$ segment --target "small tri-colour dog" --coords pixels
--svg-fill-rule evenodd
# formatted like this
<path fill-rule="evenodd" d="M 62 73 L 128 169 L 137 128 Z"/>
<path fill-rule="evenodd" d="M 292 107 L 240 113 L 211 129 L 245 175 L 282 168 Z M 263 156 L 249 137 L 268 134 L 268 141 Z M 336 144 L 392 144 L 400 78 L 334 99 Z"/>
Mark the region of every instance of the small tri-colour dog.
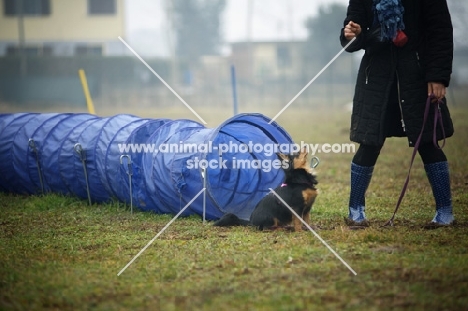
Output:
<path fill-rule="evenodd" d="M 310 212 L 313 204 L 318 193 L 316 186 L 318 182 L 313 170 L 309 165 L 307 158 L 308 153 L 307 148 L 303 148 L 299 154 L 288 155 L 278 154 L 278 157 L 287 165 L 283 165 L 285 176 L 284 182 L 278 187 L 273 190 L 279 196 L 308 224 L 310 224 Z M 257 204 L 248 221 L 240 219 L 235 215 L 230 212 L 214 223 L 214 226 L 245 226 L 249 225 L 257 227 L 261 230 L 266 229 L 271 229 L 293 225 L 294 231 L 302 231 L 302 222 L 271 192 Z"/>

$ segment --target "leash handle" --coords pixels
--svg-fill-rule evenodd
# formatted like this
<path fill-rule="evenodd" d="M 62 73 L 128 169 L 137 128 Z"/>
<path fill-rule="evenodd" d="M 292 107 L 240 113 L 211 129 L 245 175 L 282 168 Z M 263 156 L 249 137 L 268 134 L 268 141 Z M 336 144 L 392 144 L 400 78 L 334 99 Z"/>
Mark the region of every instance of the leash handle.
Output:
<path fill-rule="evenodd" d="M 394 219 L 404 197 L 409 183 L 410 175 L 414 160 L 420 144 L 429 113 L 431 104 L 435 98 L 436 100 L 434 119 L 433 138 L 433 143 L 436 148 L 441 149 L 445 146 L 445 139 L 446 141 L 445 132 L 443 126 L 442 118 L 440 108 L 440 103 L 444 104 L 442 100 L 438 99 L 432 94 L 428 96 L 425 107 L 424 114 L 423 122 L 421 130 L 414 147 L 407 176 L 396 205 L 394 212 L 392 216 L 382 227 L 393 226 Z M 443 143 L 441 147 L 438 145 L 437 138 L 437 124 L 438 120 L 440 122 L 442 129 L 443 139 Z"/>
<path fill-rule="evenodd" d="M 437 99 L 436 106 L 435 104 L 434 119 L 433 142 L 434 146 L 439 149 L 443 149 L 445 145 L 446 141 L 445 129 L 444 128 L 441 110 L 440 108 L 440 104 L 444 104 L 443 100 Z M 443 140 L 442 146 L 439 146 L 437 139 L 437 130 L 436 132 L 438 122 L 440 122 Z"/>

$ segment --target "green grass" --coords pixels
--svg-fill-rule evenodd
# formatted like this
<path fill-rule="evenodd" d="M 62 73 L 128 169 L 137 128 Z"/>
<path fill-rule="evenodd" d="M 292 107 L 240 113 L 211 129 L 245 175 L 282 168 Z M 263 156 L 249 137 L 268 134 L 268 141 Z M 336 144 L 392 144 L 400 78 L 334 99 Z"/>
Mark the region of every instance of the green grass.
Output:
<path fill-rule="evenodd" d="M 314 206 L 312 222 L 322 228 L 317 232 L 357 273 L 356 277 L 309 232 L 260 232 L 250 228 L 218 228 L 202 223 L 199 217 L 179 218 L 126 270 L 118 277 L 118 272 L 171 220 L 172 216 L 137 212 L 131 215 L 127 206 L 117 203 L 87 206 L 86 201 L 52 194 L 44 196 L 22 196 L 0 193 L 0 310 L 324 310 L 463 310 L 468 304 L 468 125 L 468 110 L 452 110 L 457 134 L 448 140 L 445 150 L 451 165 L 453 200 L 458 226 L 430 231 L 423 230 L 421 226 L 432 219 L 434 208 L 433 198 L 420 159 L 416 160 L 407 194 L 397 215 L 395 227 L 387 228 L 380 227 L 391 215 L 406 175 L 412 150 L 407 147 L 406 139 L 389 139 L 384 147 L 367 194 L 367 213 L 373 226 L 365 230 L 353 231 L 345 227 L 342 219 L 347 211 L 350 154 L 319 154 L 321 162 L 317 169 L 321 192 Z M 321 108 L 302 111 L 290 108 L 277 120 L 297 140 L 312 143 L 348 143 L 349 112 Z M 268 116 L 274 116 L 277 111 L 272 109 Z"/>

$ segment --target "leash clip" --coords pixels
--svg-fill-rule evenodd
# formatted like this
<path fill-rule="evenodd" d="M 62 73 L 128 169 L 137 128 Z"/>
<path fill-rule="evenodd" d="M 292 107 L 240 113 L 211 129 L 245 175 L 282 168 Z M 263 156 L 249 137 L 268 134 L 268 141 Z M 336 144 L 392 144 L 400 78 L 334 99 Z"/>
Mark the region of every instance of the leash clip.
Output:
<path fill-rule="evenodd" d="M 310 166 L 311 168 L 315 168 L 319 165 L 320 161 L 318 157 L 315 156 L 311 158 Z"/>
<path fill-rule="evenodd" d="M 380 227 L 393 227 L 394 225 L 393 221 L 393 217 L 390 219 L 383 225 Z"/>

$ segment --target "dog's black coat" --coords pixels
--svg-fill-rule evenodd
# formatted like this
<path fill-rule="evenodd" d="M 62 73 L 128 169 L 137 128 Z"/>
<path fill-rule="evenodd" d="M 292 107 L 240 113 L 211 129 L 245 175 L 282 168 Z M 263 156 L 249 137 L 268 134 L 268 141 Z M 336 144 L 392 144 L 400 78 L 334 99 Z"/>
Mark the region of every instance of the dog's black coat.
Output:
<path fill-rule="evenodd" d="M 303 168 L 292 168 L 293 159 L 290 155 L 290 168 L 285 170 L 285 179 L 283 185 L 274 189 L 275 193 L 279 196 L 301 217 L 309 214 L 312 205 L 315 199 L 317 182 L 316 177 L 307 170 Z M 235 215 L 231 213 L 226 214 L 220 219 L 214 223 L 214 226 L 242 226 L 251 225 L 257 227 L 261 230 L 276 226 L 284 226 L 291 223 L 295 217 L 291 212 L 273 193 L 269 193 L 257 204 L 248 221 L 239 218 Z M 304 191 L 312 191 L 313 195 L 308 199 L 304 197 Z"/>
<path fill-rule="evenodd" d="M 307 189 L 312 189 L 316 190 L 317 181 L 314 175 L 309 174 L 305 169 L 295 169 L 289 172 L 288 177 L 284 182 L 284 186 L 280 186 L 274 189 L 274 192 L 279 196 L 300 216 L 310 211 L 313 201 L 307 206 L 308 202 L 305 202 L 303 195 L 303 191 Z M 257 205 L 250 218 L 250 223 L 261 230 L 265 227 L 272 227 L 276 225 L 284 226 L 291 223 L 294 216 L 291 212 L 273 193 L 268 193 Z M 275 223 L 275 218 L 277 219 L 278 223 Z"/>
<path fill-rule="evenodd" d="M 241 219 L 234 214 L 230 213 L 226 214 L 221 218 L 214 223 L 214 226 L 246 226 L 250 224 L 250 222 L 246 220 Z"/>

